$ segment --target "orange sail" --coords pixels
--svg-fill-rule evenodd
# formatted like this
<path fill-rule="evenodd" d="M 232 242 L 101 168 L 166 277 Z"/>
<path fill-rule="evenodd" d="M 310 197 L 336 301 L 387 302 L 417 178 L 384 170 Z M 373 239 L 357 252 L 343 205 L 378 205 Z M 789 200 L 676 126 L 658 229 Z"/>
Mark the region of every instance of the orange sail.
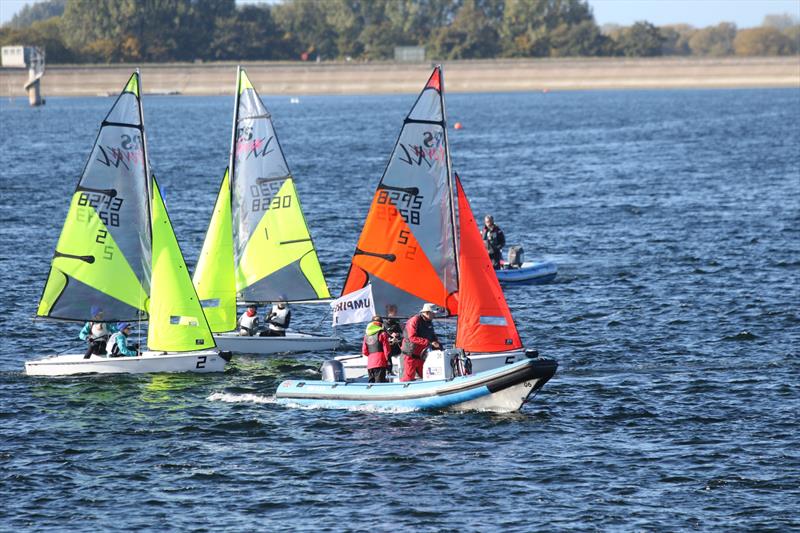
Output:
<path fill-rule="evenodd" d="M 459 303 L 457 331 L 455 345 L 469 352 L 503 352 L 521 348 L 522 344 L 512 316 L 498 281 L 459 178 L 455 176 L 458 201 L 460 245 L 459 250 Z"/>
<path fill-rule="evenodd" d="M 436 303 L 450 314 L 456 314 L 457 306 L 454 296 L 458 286 L 456 262 L 452 188 L 443 96 L 443 79 L 440 67 L 436 67 L 405 120 L 404 125 L 376 191 L 360 237 L 342 293 L 346 295 L 371 283 L 376 312 L 384 316 L 410 316 L 418 312 L 424 302 Z"/>

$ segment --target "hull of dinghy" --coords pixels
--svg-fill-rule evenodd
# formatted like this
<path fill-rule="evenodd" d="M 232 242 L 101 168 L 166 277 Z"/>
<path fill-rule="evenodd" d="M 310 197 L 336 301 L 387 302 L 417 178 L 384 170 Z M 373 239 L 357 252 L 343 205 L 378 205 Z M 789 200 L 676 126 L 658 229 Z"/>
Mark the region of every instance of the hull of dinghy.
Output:
<path fill-rule="evenodd" d="M 495 271 L 499 282 L 506 283 L 512 283 L 521 282 L 537 284 L 547 283 L 553 281 L 557 275 L 557 267 L 554 262 L 525 262 L 518 268 L 499 269 Z"/>
<path fill-rule="evenodd" d="M 235 332 L 214 334 L 215 343 L 220 349 L 237 353 L 265 355 L 271 354 L 313 351 L 317 352 L 333 350 L 337 348 L 341 341 L 339 337 L 321 336 L 296 332 L 287 332 L 285 337 L 240 336 Z"/>
<path fill-rule="evenodd" d="M 358 383 L 290 380 L 282 382 L 276 392 L 276 400 L 281 404 L 327 408 L 375 407 L 379 409 L 438 410 L 511 412 L 520 409 L 531 394 L 541 388 L 555 373 L 557 366 L 555 361 L 543 359 L 527 359 L 512 364 L 476 374 L 447 380 L 373 384 Z"/>
<path fill-rule="evenodd" d="M 226 363 L 231 359 L 230 353 L 209 350 L 183 353 L 143 352 L 140 356 L 111 358 L 93 355 L 90 359 L 84 359 L 83 354 L 68 354 L 56 355 L 25 363 L 25 373 L 30 376 L 62 376 L 82 374 L 126 374 L 192 372 L 196 373 L 223 372 Z"/>

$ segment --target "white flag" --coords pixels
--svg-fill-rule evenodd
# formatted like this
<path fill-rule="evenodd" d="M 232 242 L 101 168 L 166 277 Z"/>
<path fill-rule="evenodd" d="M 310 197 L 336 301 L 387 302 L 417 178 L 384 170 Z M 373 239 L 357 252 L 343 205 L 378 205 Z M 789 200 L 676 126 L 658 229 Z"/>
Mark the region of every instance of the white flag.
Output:
<path fill-rule="evenodd" d="M 333 313 L 333 326 L 365 322 L 370 321 L 375 314 L 371 285 L 368 285 L 362 289 L 349 293 L 330 303 Z"/>

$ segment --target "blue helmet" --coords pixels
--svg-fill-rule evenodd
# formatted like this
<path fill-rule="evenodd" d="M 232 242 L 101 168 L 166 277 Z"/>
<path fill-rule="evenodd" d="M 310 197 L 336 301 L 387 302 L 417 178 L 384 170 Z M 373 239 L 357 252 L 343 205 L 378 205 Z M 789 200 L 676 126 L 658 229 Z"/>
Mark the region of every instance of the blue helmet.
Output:
<path fill-rule="evenodd" d="M 117 325 L 117 329 L 118 331 L 122 331 L 127 328 L 131 326 L 130 325 L 128 322 L 119 322 Z"/>

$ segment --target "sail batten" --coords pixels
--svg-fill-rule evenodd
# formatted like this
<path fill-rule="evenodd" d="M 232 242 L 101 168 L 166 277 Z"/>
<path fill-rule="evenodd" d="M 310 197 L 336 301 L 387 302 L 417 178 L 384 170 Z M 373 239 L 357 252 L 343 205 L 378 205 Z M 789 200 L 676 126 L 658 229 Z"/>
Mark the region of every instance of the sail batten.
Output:
<path fill-rule="evenodd" d="M 406 117 L 374 196 L 356 248 L 342 293 L 347 294 L 372 283 L 376 311 L 381 315 L 409 316 L 418 312 L 424 302 L 434 303 L 445 309 L 448 314 L 456 314 L 457 306 L 453 296 L 458 287 L 452 192 L 444 106 L 441 67 L 437 66 Z"/>

